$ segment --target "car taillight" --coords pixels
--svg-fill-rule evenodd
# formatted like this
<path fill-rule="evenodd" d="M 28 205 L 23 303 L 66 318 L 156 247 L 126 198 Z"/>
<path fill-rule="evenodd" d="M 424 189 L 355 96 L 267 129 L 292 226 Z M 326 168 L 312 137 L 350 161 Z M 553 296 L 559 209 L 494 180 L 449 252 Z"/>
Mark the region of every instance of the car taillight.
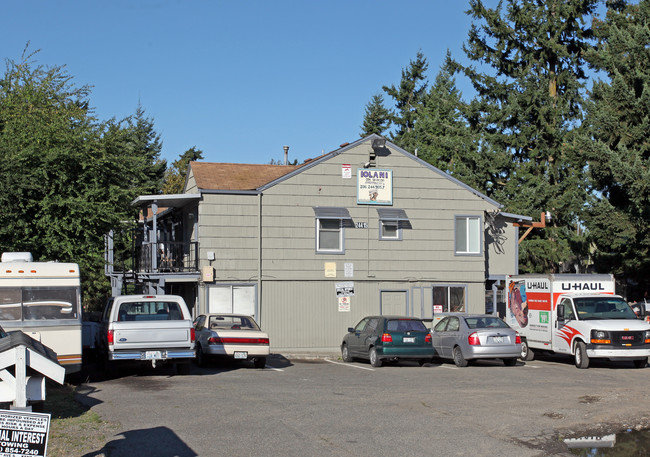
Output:
<path fill-rule="evenodd" d="M 478 334 L 475 332 L 471 334 L 470 334 L 468 338 L 468 341 L 469 345 L 480 345 L 480 342 Z"/>
<path fill-rule="evenodd" d="M 521 338 L 519 334 L 516 334 L 516 344 L 521 344 Z"/>
<path fill-rule="evenodd" d="M 430 333 L 428 333 L 425 338 L 425 343 L 431 343 L 432 341 L 432 337 Z"/>
<path fill-rule="evenodd" d="M 384 333 L 381 338 L 382 342 L 392 342 L 392 335 L 388 333 Z"/>
<path fill-rule="evenodd" d="M 195 342 L 195 329 L 193 328 L 191 328 L 190 334 L 191 342 Z"/>
<path fill-rule="evenodd" d="M 107 342 L 109 345 L 113 345 L 114 343 L 114 330 L 108 330 L 107 335 Z"/>
<path fill-rule="evenodd" d="M 256 345 L 269 345 L 269 338 L 257 338 L 235 337 L 225 337 L 214 336 L 207 339 L 210 344 L 233 344 Z"/>

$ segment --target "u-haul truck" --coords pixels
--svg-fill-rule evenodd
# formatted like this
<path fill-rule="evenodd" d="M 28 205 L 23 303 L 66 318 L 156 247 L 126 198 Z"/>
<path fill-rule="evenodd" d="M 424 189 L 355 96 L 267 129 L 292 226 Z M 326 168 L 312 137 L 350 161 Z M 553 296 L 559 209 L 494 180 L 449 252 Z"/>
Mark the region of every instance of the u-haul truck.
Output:
<path fill-rule="evenodd" d="M 533 350 L 541 350 L 574 356 L 577 368 L 588 368 L 590 358 L 606 358 L 612 360 L 632 360 L 637 368 L 646 367 L 650 353 L 650 324 L 638 319 L 628 304 L 619 296 L 615 295 L 615 282 L 613 276 L 604 274 L 584 275 L 567 274 L 535 275 L 524 275 L 508 276 L 506 280 L 506 322 L 522 335 L 522 360 L 532 360 L 534 356 Z"/>

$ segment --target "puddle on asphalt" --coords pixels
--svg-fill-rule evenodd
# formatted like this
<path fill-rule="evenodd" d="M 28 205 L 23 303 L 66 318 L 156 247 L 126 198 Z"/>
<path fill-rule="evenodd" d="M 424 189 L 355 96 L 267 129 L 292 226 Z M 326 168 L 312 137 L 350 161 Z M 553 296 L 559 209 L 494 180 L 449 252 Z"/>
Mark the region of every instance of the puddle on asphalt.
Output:
<path fill-rule="evenodd" d="M 602 436 L 594 436 L 571 439 L 564 440 L 573 455 L 594 457 L 599 456 L 618 456 L 622 455 L 631 456 L 650 455 L 650 430 L 643 430 L 639 431 L 630 431 Z"/>

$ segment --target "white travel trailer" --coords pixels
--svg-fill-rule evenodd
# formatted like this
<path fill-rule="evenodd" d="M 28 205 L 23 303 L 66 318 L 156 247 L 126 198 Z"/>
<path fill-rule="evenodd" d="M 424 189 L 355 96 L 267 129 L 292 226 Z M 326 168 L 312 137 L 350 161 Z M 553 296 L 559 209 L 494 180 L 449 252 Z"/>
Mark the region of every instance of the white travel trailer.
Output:
<path fill-rule="evenodd" d="M 3 253 L 0 265 L 0 325 L 7 331 L 20 330 L 56 352 L 59 363 L 65 368 L 67 374 L 78 372 L 82 369 L 82 326 L 80 274 L 78 265 L 73 263 L 45 262 L 33 262 L 31 253 Z"/>
<path fill-rule="evenodd" d="M 615 283 L 613 275 L 602 274 L 592 275 L 558 274 L 544 275 L 531 275 L 508 276 L 506 280 L 507 301 L 506 322 L 522 336 L 522 360 L 533 360 L 533 349 L 572 355 L 578 368 L 588 368 L 590 358 L 621 359 L 633 360 L 635 367 L 642 368 L 646 366 L 650 355 L 650 324 L 638 319 L 628 304 L 619 296 L 615 295 Z"/>

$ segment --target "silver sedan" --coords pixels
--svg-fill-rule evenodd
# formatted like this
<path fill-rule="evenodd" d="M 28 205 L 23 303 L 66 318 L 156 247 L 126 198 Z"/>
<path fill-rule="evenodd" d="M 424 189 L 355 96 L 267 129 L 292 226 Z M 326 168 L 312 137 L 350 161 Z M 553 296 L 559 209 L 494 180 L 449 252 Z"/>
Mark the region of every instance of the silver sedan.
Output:
<path fill-rule="evenodd" d="M 432 343 L 438 357 L 453 360 L 458 367 L 464 367 L 468 365 L 468 361 L 478 359 L 502 359 L 506 366 L 516 366 L 517 359 L 521 354 L 521 340 L 519 335 L 501 319 L 492 315 L 448 315 L 439 321 L 432 330 Z"/>

